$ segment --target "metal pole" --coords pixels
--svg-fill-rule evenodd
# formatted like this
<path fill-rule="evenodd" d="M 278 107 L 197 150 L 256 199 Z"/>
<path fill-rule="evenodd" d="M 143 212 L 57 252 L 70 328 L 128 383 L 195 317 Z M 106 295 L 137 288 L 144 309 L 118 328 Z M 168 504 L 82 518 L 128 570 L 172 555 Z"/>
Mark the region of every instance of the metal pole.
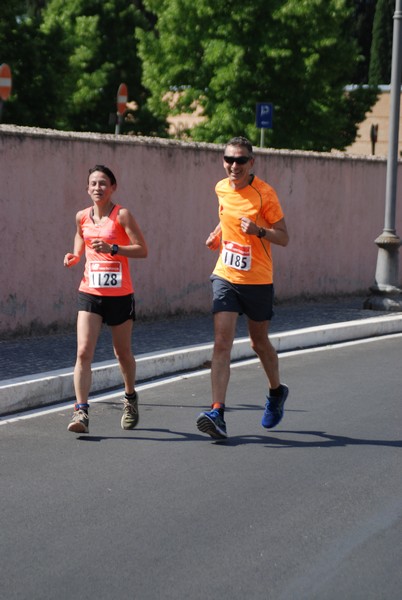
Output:
<path fill-rule="evenodd" d="M 120 133 L 121 127 L 123 120 L 123 116 L 118 113 L 117 115 L 115 129 L 115 135 L 119 135 Z"/>
<path fill-rule="evenodd" d="M 389 148 L 387 168 L 386 197 L 385 224 L 385 231 L 395 233 L 396 192 L 397 184 L 398 142 L 400 111 L 401 77 L 401 67 L 402 37 L 401 32 L 402 10 L 402 0 L 396 0 L 396 9 L 394 15 L 392 58 L 391 87 L 391 102 L 390 129 Z"/>
<path fill-rule="evenodd" d="M 365 308 L 377 310 L 402 310 L 402 291 L 399 287 L 399 248 L 401 241 L 397 235 L 395 227 L 398 160 L 398 142 L 400 111 L 402 48 L 402 33 L 401 29 L 402 15 L 402 0 L 396 0 L 396 4 L 394 16 L 392 55 L 391 86 L 391 105 L 387 167 L 384 229 L 382 233 L 375 241 L 379 249 L 378 254 L 375 281 L 374 285 L 370 288 L 372 294 L 364 303 Z"/>

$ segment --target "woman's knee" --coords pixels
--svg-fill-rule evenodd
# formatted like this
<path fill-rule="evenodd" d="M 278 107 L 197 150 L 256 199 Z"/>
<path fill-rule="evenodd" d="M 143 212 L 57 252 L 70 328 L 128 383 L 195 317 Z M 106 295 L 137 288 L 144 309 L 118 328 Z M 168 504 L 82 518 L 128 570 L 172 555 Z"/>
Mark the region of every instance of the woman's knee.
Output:
<path fill-rule="evenodd" d="M 114 354 L 116 358 L 120 363 L 127 364 L 134 362 L 134 357 L 131 348 L 126 348 L 114 347 Z"/>
<path fill-rule="evenodd" d="M 77 361 L 83 363 L 91 363 L 94 355 L 94 350 L 91 346 L 81 345 L 83 346 L 78 346 L 77 351 Z"/>

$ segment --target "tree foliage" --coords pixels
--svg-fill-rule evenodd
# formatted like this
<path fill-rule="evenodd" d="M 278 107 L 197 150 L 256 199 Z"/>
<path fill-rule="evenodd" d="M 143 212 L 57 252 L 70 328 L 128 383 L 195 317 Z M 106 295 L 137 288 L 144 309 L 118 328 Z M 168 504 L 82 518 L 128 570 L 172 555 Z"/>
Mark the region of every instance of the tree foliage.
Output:
<path fill-rule="evenodd" d="M 141 65 L 137 55 L 137 46 L 134 33 L 136 27 L 147 28 L 148 23 L 144 14 L 134 3 L 123 0 L 49 0 L 43 13 L 43 22 L 42 29 L 49 32 L 58 27 L 63 29 L 70 75 L 68 85 L 66 120 L 60 125 L 76 130 L 107 131 L 108 116 L 116 112 L 116 95 L 119 84 L 123 82 L 127 84 L 130 100 L 135 100 L 139 106 L 132 128 L 138 133 L 163 132 L 158 121 L 154 119 L 145 106 L 146 93 L 141 84 Z"/>
<path fill-rule="evenodd" d="M 63 101 L 63 79 L 66 72 L 63 54 L 59 50 L 58 40 L 61 32 L 55 29 L 50 35 L 44 35 L 40 28 L 41 19 L 33 5 L 27 6 L 24 1 L 12 0 L 2 8 L 2 18 L 0 22 L 0 32 L 1 62 L 7 63 L 11 67 L 13 85 L 11 98 L 5 105 L 3 120 L 7 122 L 42 127 L 47 127 L 55 123 L 60 105 Z"/>
<path fill-rule="evenodd" d="M 369 78 L 369 71 L 373 23 L 377 0 L 351 0 L 351 27 L 353 35 L 359 47 L 359 57 L 356 69 L 351 79 L 351 83 L 358 84 L 368 84 Z"/>
<path fill-rule="evenodd" d="M 196 0 L 144 0 L 145 6 L 157 16 L 156 26 L 152 31 L 137 30 L 139 52 L 143 65 L 143 83 L 150 92 L 149 107 L 163 118 L 169 111 L 167 93 L 172 90 L 180 92 L 177 111 L 190 109 L 196 101 L 202 108 L 207 120 L 192 130 L 192 137 L 199 141 L 223 142 L 233 135 L 245 134 L 256 144 L 260 136 L 255 124 L 255 107 L 257 102 L 272 102 L 274 106 L 274 123 L 269 142 L 270 146 L 319 150 L 343 149 L 355 139 L 358 122 L 362 119 L 377 95 L 371 90 L 359 90 L 345 95 L 344 87 L 349 84 L 359 58 L 359 49 L 350 29 L 350 6 L 346 0 Z"/>
<path fill-rule="evenodd" d="M 369 82 L 374 85 L 385 84 L 389 84 L 391 79 L 392 50 L 393 28 L 393 16 L 395 8 L 395 0 L 378 0 L 375 13 L 373 27 L 373 33 L 370 58 L 369 75 Z"/>
<path fill-rule="evenodd" d="M 106 132 L 114 129 L 114 124 L 109 124 L 109 114 L 116 114 L 116 95 L 119 84 L 123 82 L 128 86 L 129 100 L 134 100 L 139 108 L 133 115 L 130 125 L 126 125 L 125 130 L 131 129 L 138 133 L 163 135 L 165 131 L 164 123 L 150 113 L 146 105 L 147 93 L 141 83 L 141 65 L 137 55 L 137 45 L 134 33 L 136 27 L 147 28 L 149 24 L 141 3 L 122 0 L 58 0 L 19 2 L 12 0 L 13 4 L 7 20 L 7 26 L 11 28 L 0 31 L 0 44 L 7 49 L 7 58 L 2 60 L 12 68 L 14 88 L 13 98 L 5 114 L 7 122 L 69 130 Z"/>
<path fill-rule="evenodd" d="M 274 106 L 274 129 L 266 134 L 270 146 L 322 150 L 347 147 L 354 139 L 357 125 L 376 97 L 374 91 L 359 89 L 345 95 L 344 86 L 353 82 L 353 77 L 367 52 L 362 50 L 374 0 L 179 0 L 9 0 L 2 9 L 0 25 L 1 61 L 10 64 L 13 78 L 13 93 L 3 112 L 3 122 L 68 130 L 114 132 L 114 124 L 109 122 L 109 115 L 116 113 L 116 95 L 119 83 L 126 82 L 129 92 L 129 100 L 137 102 L 138 108 L 124 124 L 122 131 L 148 135 L 167 136 L 166 117 L 172 112 L 192 111 L 197 105 L 203 109 L 206 121 L 191 132 L 191 137 L 199 141 L 222 142 L 232 135 L 243 133 L 258 144 L 259 133 L 255 125 L 255 106 L 257 102 L 272 102 Z M 356 14 L 365 17 L 365 25 L 356 30 Z M 356 83 L 366 83 L 363 75 Z M 172 92 L 176 103 L 172 108 Z"/>

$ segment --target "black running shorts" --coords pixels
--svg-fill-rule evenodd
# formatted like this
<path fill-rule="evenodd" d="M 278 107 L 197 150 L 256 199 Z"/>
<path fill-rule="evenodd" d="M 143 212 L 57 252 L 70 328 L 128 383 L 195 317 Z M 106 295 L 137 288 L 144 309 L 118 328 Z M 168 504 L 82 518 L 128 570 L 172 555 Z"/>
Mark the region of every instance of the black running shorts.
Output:
<path fill-rule="evenodd" d="M 135 320 L 135 303 L 134 294 L 122 296 L 101 296 L 90 294 L 83 292 L 78 292 L 78 311 L 84 311 L 99 314 L 102 318 L 102 322 L 110 326 L 120 325 L 128 320 Z"/>
<path fill-rule="evenodd" d="M 213 293 L 213 303 L 212 312 L 236 312 L 241 315 L 244 314 L 250 319 L 254 321 L 270 321 L 273 316 L 273 309 L 274 289 L 273 284 L 243 285 L 233 284 L 228 281 L 213 275 L 211 277 Z"/>

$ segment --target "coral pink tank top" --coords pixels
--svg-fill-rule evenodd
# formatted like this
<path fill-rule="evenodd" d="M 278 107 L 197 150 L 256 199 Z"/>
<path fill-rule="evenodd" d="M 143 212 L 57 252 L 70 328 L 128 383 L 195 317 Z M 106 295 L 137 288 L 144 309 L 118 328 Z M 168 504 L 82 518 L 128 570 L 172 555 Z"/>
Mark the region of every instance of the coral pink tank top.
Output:
<path fill-rule="evenodd" d="M 85 246 L 85 254 L 86 260 L 84 274 L 79 287 L 79 291 L 101 296 L 122 296 L 130 294 L 134 291 L 127 257 L 96 252 L 91 246 L 93 239 L 101 239 L 110 244 L 129 245 L 131 242 L 124 229 L 117 220 L 121 205 L 115 205 L 107 218 L 103 220 L 101 224 L 95 224 L 93 217 L 93 207 L 83 210 L 81 224 Z"/>

